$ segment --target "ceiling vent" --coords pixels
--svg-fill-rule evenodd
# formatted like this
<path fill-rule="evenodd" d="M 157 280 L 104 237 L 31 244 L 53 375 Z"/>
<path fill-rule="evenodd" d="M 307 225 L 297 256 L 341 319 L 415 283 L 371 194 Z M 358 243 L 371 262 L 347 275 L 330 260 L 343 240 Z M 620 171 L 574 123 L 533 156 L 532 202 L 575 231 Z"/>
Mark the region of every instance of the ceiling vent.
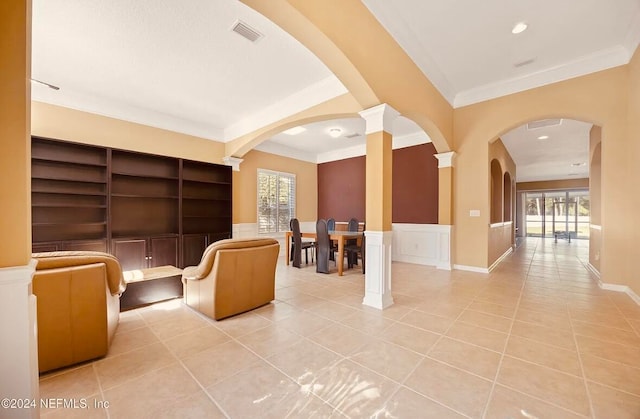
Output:
<path fill-rule="evenodd" d="M 527 128 L 528 130 L 532 130 L 546 127 L 557 126 L 562 124 L 562 119 L 546 119 L 544 120 L 534 121 L 527 124 Z"/>
<path fill-rule="evenodd" d="M 232 27 L 232 31 L 240 35 L 246 39 L 252 42 L 256 42 L 264 36 L 262 34 L 247 24 L 243 22 L 238 20 Z"/>
<path fill-rule="evenodd" d="M 357 137 L 358 137 L 362 134 L 356 133 L 351 133 L 353 134 L 345 135 L 345 138 L 351 139 Z"/>

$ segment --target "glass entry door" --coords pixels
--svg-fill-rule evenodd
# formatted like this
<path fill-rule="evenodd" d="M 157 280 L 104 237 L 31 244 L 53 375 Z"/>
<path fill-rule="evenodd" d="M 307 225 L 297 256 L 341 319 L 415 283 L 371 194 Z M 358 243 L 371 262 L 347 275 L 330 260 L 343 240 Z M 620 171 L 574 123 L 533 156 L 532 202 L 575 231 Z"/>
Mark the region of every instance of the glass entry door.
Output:
<path fill-rule="evenodd" d="M 560 238 L 589 238 L 589 198 L 588 191 L 568 191 L 554 192 L 537 192 L 525 193 L 525 227 L 527 236 L 554 238 L 557 233 Z"/>

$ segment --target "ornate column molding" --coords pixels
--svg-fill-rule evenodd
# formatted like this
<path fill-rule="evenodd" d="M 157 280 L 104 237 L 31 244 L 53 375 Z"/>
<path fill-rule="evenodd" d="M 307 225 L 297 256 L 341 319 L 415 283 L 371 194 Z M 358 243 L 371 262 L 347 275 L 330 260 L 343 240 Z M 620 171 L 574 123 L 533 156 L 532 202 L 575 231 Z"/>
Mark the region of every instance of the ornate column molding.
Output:
<path fill-rule="evenodd" d="M 387 104 L 381 104 L 359 112 L 361 116 L 366 122 L 366 134 L 368 134 L 383 131 L 393 134 L 392 130 L 393 128 L 393 123 L 400 113 Z"/>
<path fill-rule="evenodd" d="M 238 158 L 231 156 L 224 156 L 223 159 L 224 164 L 232 167 L 233 171 L 240 171 L 240 165 L 243 161 L 243 159 Z"/>
<path fill-rule="evenodd" d="M 454 159 L 456 155 L 457 154 L 453 151 L 449 151 L 451 152 L 445 152 L 433 155 L 438 159 L 438 168 L 454 167 Z"/>

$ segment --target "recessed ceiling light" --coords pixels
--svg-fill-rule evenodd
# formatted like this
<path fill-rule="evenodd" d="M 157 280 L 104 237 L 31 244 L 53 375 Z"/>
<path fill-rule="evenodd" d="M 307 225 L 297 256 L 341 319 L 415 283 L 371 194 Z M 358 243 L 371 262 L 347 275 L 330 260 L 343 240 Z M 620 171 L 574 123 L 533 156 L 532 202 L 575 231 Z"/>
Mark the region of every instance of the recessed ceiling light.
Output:
<path fill-rule="evenodd" d="M 512 34 L 519 34 L 523 32 L 527 29 L 528 25 L 524 22 L 517 22 L 512 29 Z"/>
<path fill-rule="evenodd" d="M 297 126 L 284 131 L 283 132 L 284 134 L 291 135 L 296 135 L 305 131 L 307 129 L 301 126 Z"/>
<path fill-rule="evenodd" d="M 547 135 L 542 135 L 536 138 L 539 140 L 544 140 L 549 138 L 549 136 Z"/>
<path fill-rule="evenodd" d="M 328 132 L 331 137 L 336 138 L 340 136 L 342 132 L 342 129 L 340 128 L 330 128 Z"/>

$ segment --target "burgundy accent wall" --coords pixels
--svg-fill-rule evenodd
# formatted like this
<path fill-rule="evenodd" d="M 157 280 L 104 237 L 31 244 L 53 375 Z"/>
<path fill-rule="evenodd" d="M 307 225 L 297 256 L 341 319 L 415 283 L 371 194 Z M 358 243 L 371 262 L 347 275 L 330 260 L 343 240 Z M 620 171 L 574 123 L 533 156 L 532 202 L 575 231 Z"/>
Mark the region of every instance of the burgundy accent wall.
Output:
<path fill-rule="evenodd" d="M 336 221 L 347 221 L 354 216 L 360 221 L 365 221 L 365 178 L 366 164 L 365 156 L 346 159 L 326 163 L 318 164 L 318 219 L 325 219 L 333 217 Z"/>
<path fill-rule="evenodd" d="M 437 152 L 432 143 L 429 143 L 393 150 L 393 158 L 392 223 L 438 224 L 438 161 L 434 156 Z"/>
<path fill-rule="evenodd" d="M 435 147 L 429 143 L 400 149 L 393 150 L 393 205 L 392 223 L 438 224 L 438 166 Z M 338 221 L 348 221 L 352 216 L 365 222 L 365 156 L 318 164 L 318 218 L 334 218 Z"/>

